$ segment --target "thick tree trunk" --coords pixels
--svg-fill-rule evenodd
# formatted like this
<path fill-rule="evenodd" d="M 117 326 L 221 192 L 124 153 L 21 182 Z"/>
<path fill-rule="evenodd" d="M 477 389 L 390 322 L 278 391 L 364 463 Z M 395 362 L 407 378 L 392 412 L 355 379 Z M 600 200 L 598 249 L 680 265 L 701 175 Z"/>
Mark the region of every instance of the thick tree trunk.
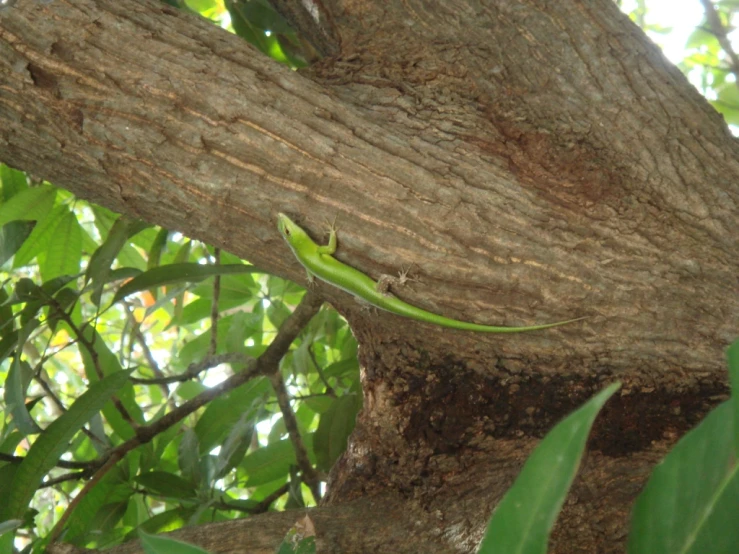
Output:
<path fill-rule="evenodd" d="M 566 2 L 386 1 L 324 0 L 312 18 L 292 17 L 329 57 L 297 74 L 262 57 L 236 37 L 154 1 L 72 0 L 44 5 L 22 0 L 0 15 L 0 160 L 61 185 L 88 199 L 228 249 L 266 269 L 300 281 L 303 274 L 273 227 L 278 210 L 295 214 L 318 239 L 324 218 L 338 220 L 340 258 L 376 277 L 412 263 L 418 282 L 400 293 L 405 300 L 448 316 L 498 325 L 525 325 L 587 315 L 587 321 L 547 332 L 510 336 L 456 332 L 358 311 L 349 297 L 328 287 L 320 289 L 349 318 L 360 342 L 366 404 L 347 453 L 334 470 L 327 502 L 314 514 L 336 514 L 335 506 L 352 499 L 399 530 L 382 545 L 358 544 L 356 551 L 411 551 L 467 552 L 473 550 L 493 506 L 509 486 L 530 448 L 559 418 L 616 377 L 626 382 L 621 396 L 608 404 L 591 443 L 592 452 L 553 537 L 553 552 L 622 552 L 630 507 L 653 462 L 726 391 L 722 349 L 737 334 L 739 255 L 736 227 L 739 199 L 739 149 L 719 116 L 610 1 Z M 320 542 L 345 529 L 347 541 L 358 532 L 327 517 L 317 529 Z M 347 552 L 347 543 L 325 542 L 323 552 Z M 286 12 L 303 3 L 281 1 Z M 406 535 L 407 548 L 389 542 Z"/>

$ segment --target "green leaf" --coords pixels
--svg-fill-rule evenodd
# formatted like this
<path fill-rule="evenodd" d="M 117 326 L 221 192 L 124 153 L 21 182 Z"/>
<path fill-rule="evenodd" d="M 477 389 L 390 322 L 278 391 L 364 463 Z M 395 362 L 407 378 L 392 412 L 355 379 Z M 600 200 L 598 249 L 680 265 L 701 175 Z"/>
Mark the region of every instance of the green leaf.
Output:
<path fill-rule="evenodd" d="M 60 308 L 64 313 L 68 313 L 72 309 L 79 297 L 79 291 L 68 288 L 65 287 L 55 295 L 56 300 Z M 51 330 L 55 331 L 58 324 L 62 319 L 62 314 L 56 309 L 51 310 L 47 319 L 46 323 Z"/>
<path fill-rule="evenodd" d="M 356 394 L 347 394 L 336 399 L 328 410 L 321 415 L 318 427 L 315 433 L 313 444 L 318 468 L 323 471 L 329 471 L 335 462 L 346 449 L 347 441 L 354 427 L 356 416 L 360 407 L 360 400 Z"/>
<path fill-rule="evenodd" d="M 145 272 L 131 280 L 119 289 L 112 302 L 112 304 L 133 293 L 160 286 L 191 282 L 196 282 L 214 275 L 218 275 L 234 273 L 249 273 L 259 271 L 253 266 L 240 264 L 226 265 L 204 265 L 193 263 L 182 263 L 156 267 Z"/>
<path fill-rule="evenodd" d="M 82 254 L 82 230 L 74 214 L 68 211 L 60 220 L 52 233 L 43 261 L 39 265 L 40 273 L 45 281 L 61 275 L 73 275 L 78 273 Z"/>
<path fill-rule="evenodd" d="M 28 221 L 14 221 L 0 227 L 0 266 L 6 263 L 9 259 L 13 257 L 30 235 L 35 227 L 36 223 Z"/>
<path fill-rule="evenodd" d="M 24 220 L 38 220 L 44 217 L 49 211 L 53 205 L 56 195 L 56 188 L 47 185 L 38 187 L 28 188 L 20 192 L 7 201 L 0 204 L 0 227 L 11 221 Z"/>
<path fill-rule="evenodd" d="M 489 523 L 478 554 L 546 554 L 549 535 L 578 468 L 590 429 L 601 408 L 620 386 L 620 383 L 614 383 L 599 393 L 583 406 L 568 416 L 551 430 L 529 457 L 517 479 L 499 504 Z"/>
<path fill-rule="evenodd" d="M 226 394 L 217 398 L 210 402 L 196 424 L 194 429 L 199 441 L 201 455 L 205 454 L 224 441 L 233 427 L 239 420 L 243 412 L 255 403 L 258 399 L 262 399 L 269 395 L 272 389 L 268 379 L 264 377 L 258 377 L 249 381 Z"/>
<path fill-rule="evenodd" d="M 55 297 L 66 284 L 76 278 L 75 276 L 64 275 L 52 279 L 44 283 L 39 287 L 34 284 L 33 288 L 24 284 L 27 294 L 23 297 L 17 288 L 16 295 L 20 298 L 28 299 L 26 305 L 21 312 L 21 324 L 24 324 L 36 316 L 41 308 L 50 304 L 50 297 Z M 54 314 L 57 311 L 53 310 Z"/>
<path fill-rule="evenodd" d="M 16 470 L 11 488 L 0 507 L 0 521 L 22 518 L 26 509 L 43 477 L 57 462 L 67 449 L 72 438 L 128 380 L 128 372 L 118 372 L 89 387 L 87 391 L 80 396 L 65 413 L 55 420 L 43 431 L 32 445 L 23 461 Z"/>
<path fill-rule="evenodd" d="M 136 476 L 135 481 L 147 488 L 148 492 L 171 498 L 186 499 L 191 499 L 195 497 L 196 490 L 192 483 L 175 474 L 169 472 L 156 470 Z"/>
<path fill-rule="evenodd" d="M 38 221 L 30 235 L 16 253 L 13 262 L 13 267 L 17 268 L 27 265 L 31 260 L 47 250 L 54 230 L 65 215 L 70 213 L 69 209 L 66 205 L 62 205 L 55 208 L 42 219 Z"/>
<path fill-rule="evenodd" d="M 141 522 L 139 526 L 127 534 L 124 542 L 135 539 L 140 531 L 151 533 L 160 533 L 174 530 L 185 526 L 186 522 L 184 518 L 184 510 L 180 507 L 173 509 L 164 511 L 155 515 Z"/>
<path fill-rule="evenodd" d="M 201 478 L 200 465 L 200 459 L 198 438 L 193 429 L 187 428 L 184 433 L 178 447 L 178 464 L 184 479 L 194 484 L 199 483 Z"/>
<path fill-rule="evenodd" d="M 13 415 L 13 421 L 18 430 L 25 435 L 38 434 L 41 430 L 31 416 L 26 405 L 26 393 L 30 380 L 30 370 L 25 362 L 21 362 L 21 352 L 29 336 L 40 324 L 39 320 L 33 319 L 25 324 L 19 332 L 14 362 L 10 368 L 4 388 L 4 399 L 7 411 Z"/>
<path fill-rule="evenodd" d="M 0 163 L 0 182 L 2 185 L 2 200 L 5 201 L 9 200 L 20 192 L 29 188 L 25 174 L 21 171 L 9 167 L 9 166 Z"/>
<path fill-rule="evenodd" d="M 167 243 L 169 235 L 168 229 L 161 228 L 158 232 L 149 251 L 147 261 L 147 270 L 159 266 L 162 253 Z"/>
<path fill-rule="evenodd" d="M 92 298 L 94 304 L 99 307 L 103 286 L 107 283 L 113 261 L 131 237 L 149 226 L 141 220 L 131 219 L 121 216 L 114 223 L 105 241 L 93 254 L 90 259 L 86 273 L 86 281 L 93 281 L 94 287 Z"/>
<path fill-rule="evenodd" d="M 127 500 L 134 492 L 130 484 L 122 480 L 122 472 L 117 468 L 112 469 L 89 491 L 75 507 L 65 527 L 64 542 L 75 543 L 75 537 L 81 537 L 90 530 L 96 515 L 105 505 L 116 504 Z"/>
<path fill-rule="evenodd" d="M 12 330 L 9 332 L 4 334 L 3 338 L 0 341 L 0 362 L 6 359 L 10 354 L 16 347 L 18 340 L 19 335 L 17 331 Z"/>
<path fill-rule="evenodd" d="M 85 345 L 81 344 L 79 349 L 83 362 L 86 377 L 91 384 L 99 381 L 98 373 L 95 363 L 96 359 L 103 376 L 112 375 L 123 371 L 117 357 L 108 347 L 101 336 L 88 325 L 84 330 L 83 335 L 87 342 L 93 346 L 94 353 L 91 353 Z M 128 421 L 123 418 L 112 402 L 105 404 L 102 410 L 106 420 L 117 434 L 124 439 L 130 439 L 135 433 Z M 133 386 L 130 381 L 126 381 L 117 394 L 118 399 L 136 423 L 141 425 L 145 423 L 141 408 L 136 401 Z"/>
<path fill-rule="evenodd" d="M 291 441 L 285 439 L 260 448 L 248 454 L 241 463 L 239 467 L 247 473 L 248 477 L 246 485 L 251 488 L 280 479 L 286 479 L 291 465 L 297 464 L 295 454 Z M 302 439 L 308 452 L 312 452 L 312 435 L 303 435 Z"/>
<path fill-rule="evenodd" d="M 736 516 L 739 512 L 739 469 L 734 441 L 735 397 L 712 411 L 701 424 L 682 438 L 668 455 L 655 469 L 634 508 L 628 545 L 628 554 L 736 554 L 739 543 L 739 528 L 736 524 Z"/>
<path fill-rule="evenodd" d="M 241 462 L 251 443 L 254 427 L 254 420 L 259 407 L 252 406 L 252 408 L 243 412 L 236 424 L 231 428 L 228 435 L 222 445 L 217 457 L 217 461 L 215 469 L 216 477 L 219 478 L 224 476 Z"/>
<path fill-rule="evenodd" d="M 193 545 L 167 537 L 151 535 L 139 530 L 140 541 L 143 549 L 146 554 L 207 554 L 209 552 Z"/>

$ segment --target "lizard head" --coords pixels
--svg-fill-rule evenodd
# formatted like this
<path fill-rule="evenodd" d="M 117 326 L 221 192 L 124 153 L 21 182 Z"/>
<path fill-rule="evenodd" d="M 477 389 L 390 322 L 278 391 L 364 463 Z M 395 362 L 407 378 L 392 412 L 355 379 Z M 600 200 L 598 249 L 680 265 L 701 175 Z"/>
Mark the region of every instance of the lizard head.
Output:
<path fill-rule="evenodd" d="M 310 240 L 310 239 L 303 229 L 302 229 L 283 213 L 278 213 L 278 230 L 289 245 L 294 248 L 299 246 Z"/>

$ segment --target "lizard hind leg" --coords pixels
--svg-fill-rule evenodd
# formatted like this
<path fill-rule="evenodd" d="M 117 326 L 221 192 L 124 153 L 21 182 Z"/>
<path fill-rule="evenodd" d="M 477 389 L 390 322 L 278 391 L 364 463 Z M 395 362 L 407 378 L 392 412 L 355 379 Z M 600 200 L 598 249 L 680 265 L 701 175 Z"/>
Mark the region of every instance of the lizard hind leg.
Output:
<path fill-rule="evenodd" d="M 418 278 L 408 276 L 413 264 L 406 269 L 402 267 L 397 277 L 385 274 L 381 275 L 376 284 L 376 290 L 386 296 L 392 296 L 390 289 L 393 287 L 398 287 L 403 286 L 407 283 L 413 281 L 418 281 Z"/>

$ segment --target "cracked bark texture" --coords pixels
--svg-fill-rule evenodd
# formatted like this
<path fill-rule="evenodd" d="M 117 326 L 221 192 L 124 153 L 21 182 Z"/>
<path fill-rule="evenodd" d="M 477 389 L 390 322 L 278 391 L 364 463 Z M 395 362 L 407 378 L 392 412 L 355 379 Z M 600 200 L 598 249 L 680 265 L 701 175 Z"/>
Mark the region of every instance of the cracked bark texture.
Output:
<path fill-rule="evenodd" d="M 21 0 L 0 14 L 0 160 L 65 187 L 84 198 L 227 249 L 272 272 L 302 282 L 305 276 L 274 228 L 277 211 L 289 213 L 320 239 L 326 218 L 338 220 L 340 259 L 376 277 L 412 263 L 418 281 L 399 293 L 408 302 L 452 317 L 499 325 L 525 325 L 587 315 L 587 321 L 545 332 L 517 335 L 482 335 L 445 330 L 359 310 L 349 296 L 325 286 L 318 289 L 349 319 L 360 343 L 365 405 L 347 453 L 334 468 L 326 503 L 314 511 L 321 552 L 468 552 L 474 550 L 486 520 L 536 441 L 561 417 L 616 377 L 626 384 L 598 421 L 587 461 L 555 530 L 551 552 L 623 552 L 630 508 L 652 465 L 727 392 L 722 349 L 736 336 L 739 320 L 739 245 L 737 237 L 739 150 L 721 118 L 611 1 L 568 2 L 447 0 L 275 2 L 326 57 L 308 70 L 293 72 L 261 56 L 237 37 L 152 0 L 56 0 L 48 4 Z M 242 552 L 248 538 L 265 535 L 273 548 L 298 515 L 267 514 L 225 526 L 242 537 L 225 547 L 223 526 L 205 530 L 199 544 L 221 552 Z M 352 517 L 364 517 L 368 536 L 362 536 Z"/>

